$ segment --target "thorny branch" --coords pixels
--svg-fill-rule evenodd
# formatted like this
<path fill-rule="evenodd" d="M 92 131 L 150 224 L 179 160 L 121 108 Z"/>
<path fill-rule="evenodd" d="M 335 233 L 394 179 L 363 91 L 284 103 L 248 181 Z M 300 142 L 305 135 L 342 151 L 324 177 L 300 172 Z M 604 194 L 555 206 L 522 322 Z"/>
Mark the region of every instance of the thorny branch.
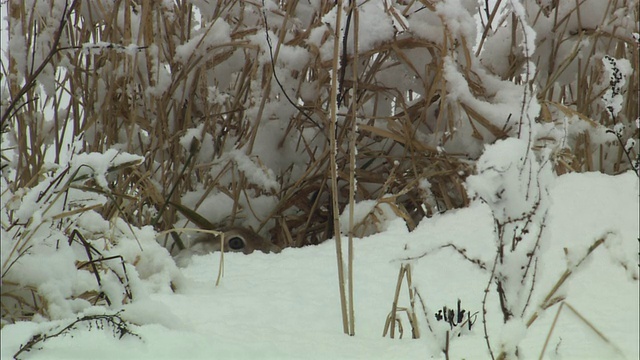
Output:
<path fill-rule="evenodd" d="M 20 355 L 24 352 L 28 352 L 34 349 L 37 344 L 45 342 L 46 340 L 60 336 L 77 329 L 76 325 L 83 322 L 89 322 L 89 329 L 91 329 L 94 321 L 97 329 L 103 330 L 105 322 L 113 328 L 113 335 L 119 339 L 121 339 L 126 335 L 131 335 L 141 339 L 139 335 L 129 330 L 128 323 L 121 317 L 122 309 L 114 314 L 109 315 L 105 314 L 101 315 L 90 315 L 79 318 L 55 333 L 45 334 L 40 333 L 32 336 L 30 340 L 19 348 L 19 349 L 13 356 L 13 360 L 18 360 Z"/>
<path fill-rule="evenodd" d="M 431 254 L 436 251 L 447 248 L 452 248 L 466 260 L 473 264 L 478 266 L 481 270 L 487 270 L 487 265 L 483 260 L 475 258 L 470 257 L 466 254 L 467 250 L 464 248 L 460 248 L 454 244 L 450 243 L 448 244 L 442 245 L 434 249 L 431 249 L 425 252 L 420 255 L 415 256 L 407 257 L 402 260 L 406 261 L 415 260 L 426 256 Z"/>

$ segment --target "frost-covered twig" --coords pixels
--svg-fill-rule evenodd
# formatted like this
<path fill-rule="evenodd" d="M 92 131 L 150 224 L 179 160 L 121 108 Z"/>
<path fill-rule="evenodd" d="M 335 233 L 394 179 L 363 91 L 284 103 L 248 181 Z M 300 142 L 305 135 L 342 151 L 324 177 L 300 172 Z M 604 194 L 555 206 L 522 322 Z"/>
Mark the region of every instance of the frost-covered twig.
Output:
<path fill-rule="evenodd" d="M 47 334 L 40 333 L 40 334 L 33 335 L 29 341 L 21 346 L 19 350 L 13 355 L 13 359 L 19 360 L 19 356 L 24 352 L 28 352 L 35 349 L 35 346 L 48 340 L 65 334 L 78 329 L 77 325 L 84 322 L 88 323 L 88 330 L 93 329 L 92 324 L 95 322 L 96 329 L 103 330 L 105 323 L 112 328 L 114 337 L 121 340 L 124 336 L 129 335 L 142 339 L 139 335 L 130 330 L 128 322 L 121 317 L 122 310 L 110 315 L 90 315 L 79 318 L 63 328 L 56 332 L 51 332 Z"/>
<path fill-rule="evenodd" d="M 486 288 L 484 289 L 484 293 L 482 303 L 482 311 L 483 329 L 485 341 L 487 345 L 488 350 L 492 359 L 495 360 L 495 358 L 490 342 L 487 325 L 487 303 L 488 295 L 490 291 L 490 288 L 493 283 L 498 262 L 498 254 L 497 252 L 493 262 L 493 265 Z"/>
<path fill-rule="evenodd" d="M 441 250 L 447 248 L 452 248 L 461 256 L 467 261 L 477 266 L 482 270 L 487 270 L 487 265 L 483 260 L 476 258 L 469 257 L 466 252 L 468 251 L 464 248 L 460 247 L 457 245 L 452 243 L 448 243 L 426 251 L 421 254 L 404 258 L 402 260 L 406 261 L 410 261 L 419 259 L 424 257 L 430 255 L 436 251 Z"/>
<path fill-rule="evenodd" d="M 608 128 L 607 133 L 614 134 L 619 143 L 620 147 L 622 151 L 625 155 L 630 166 L 634 171 L 636 175 L 640 178 L 640 152 L 635 162 L 631 157 L 631 151 L 636 143 L 635 139 L 629 138 L 626 144 L 624 142 L 621 135 L 621 131 L 617 131 L 609 129 Z"/>
<path fill-rule="evenodd" d="M 601 59 L 605 70 L 605 73 L 609 75 L 609 86 L 605 93 L 601 98 L 609 115 L 614 123 L 613 129 L 607 129 L 607 133 L 615 135 L 622 151 L 625 155 L 630 167 L 635 170 L 636 175 L 640 178 L 640 171 L 637 163 L 635 164 L 631 157 L 631 152 L 636 144 L 636 140 L 630 137 L 625 144 L 622 137 L 625 127 L 623 123 L 617 120 L 618 114 L 622 108 L 623 100 L 623 89 L 627 81 L 626 79 L 632 71 L 628 60 L 624 59 L 619 60 L 606 55 Z M 640 117 L 636 121 L 636 132 L 640 127 Z"/>
<path fill-rule="evenodd" d="M 468 190 L 479 198 L 492 210 L 496 237 L 495 246 L 495 259 L 483 301 L 483 320 L 487 345 L 492 356 L 499 359 L 508 354 L 516 354 L 518 344 L 500 343 L 498 352 L 494 353 L 488 338 L 486 306 L 489 289 L 494 285 L 504 324 L 517 323 L 525 313 L 535 289 L 539 251 L 542 242 L 548 238 L 544 233 L 547 209 L 549 205 L 548 188 L 553 178 L 547 162 L 540 163 L 530 148 L 530 144 L 525 139 L 508 139 L 487 148 L 478 162 L 478 174 L 467 178 Z"/>
<path fill-rule="evenodd" d="M 317 127 L 320 131 L 323 127 L 306 113 L 306 111 L 300 107 L 297 103 L 292 100 L 278 76 L 275 64 L 272 42 L 268 32 L 269 27 L 265 7 L 265 2 L 266 1 L 262 0 L 262 12 L 263 20 L 265 24 L 265 35 L 271 61 L 272 74 L 283 94 L 289 103 L 298 110 L 300 114 L 301 114 Z"/>

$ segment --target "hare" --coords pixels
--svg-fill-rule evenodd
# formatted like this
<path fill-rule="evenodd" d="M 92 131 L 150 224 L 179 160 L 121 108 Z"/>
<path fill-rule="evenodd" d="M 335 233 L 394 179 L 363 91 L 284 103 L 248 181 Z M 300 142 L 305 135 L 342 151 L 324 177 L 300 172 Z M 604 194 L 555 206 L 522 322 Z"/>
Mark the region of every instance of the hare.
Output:
<path fill-rule="evenodd" d="M 266 253 L 277 253 L 282 250 L 270 241 L 264 238 L 250 229 L 239 227 L 232 227 L 224 231 L 224 252 L 242 252 L 245 254 L 249 254 L 256 250 Z M 195 239 L 189 248 L 195 253 L 207 253 L 221 250 L 221 244 L 219 236 L 208 233 L 204 233 Z"/>
<path fill-rule="evenodd" d="M 256 250 L 266 253 L 279 253 L 282 249 L 248 228 L 236 227 L 230 227 L 224 231 L 224 252 L 241 252 L 245 254 L 249 254 Z M 190 261 L 190 258 L 194 255 L 202 255 L 221 250 L 221 246 L 220 237 L 214 234 L 204 233 L 194 239 L 188 248 L 183 250 L 173 257 L 179 267 L 186 267 Z"/>

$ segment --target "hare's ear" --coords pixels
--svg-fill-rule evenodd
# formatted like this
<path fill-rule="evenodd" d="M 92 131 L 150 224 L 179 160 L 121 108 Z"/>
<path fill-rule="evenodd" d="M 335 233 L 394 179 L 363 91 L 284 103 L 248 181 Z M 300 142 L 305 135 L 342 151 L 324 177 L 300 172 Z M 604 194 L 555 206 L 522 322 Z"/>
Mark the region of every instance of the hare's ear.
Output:
<path fill-rule="evenodd" d="M 221 243 L 221 238 L 222 232 L 208 232 L 206 233 L 202 233 L 193 239 L 189 247 L 194 253 L 203 254 L 222 250 Z"/>

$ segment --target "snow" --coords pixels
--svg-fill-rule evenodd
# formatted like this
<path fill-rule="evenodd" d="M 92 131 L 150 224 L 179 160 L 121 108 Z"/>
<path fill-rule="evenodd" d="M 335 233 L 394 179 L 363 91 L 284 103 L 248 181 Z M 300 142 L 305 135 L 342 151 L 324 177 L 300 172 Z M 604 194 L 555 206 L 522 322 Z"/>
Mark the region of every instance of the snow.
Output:
<path fill-rule="evenodd" d="M 175 60 L 186 64 L 189 61 L 194 58 L 207 57 L 213 57 L 216 51 L 211 51 L 228 44 L 231 40 L 228 35 L 230 32 L 229 26 L 226 22 L 220 21 L 216 21 L 209 26 L 206 30 L 200 30 L 201 34 L 195 36 L 185 43 L 176 47 L 176 51 Z"/>
<path fill-rule="evenodd" d="M 110 168 L 114 168 L 127 163 L 138 163 L 144 160 L 143 156 L 134 155 L 126 153 L 122 153 L 114 149 L 110 149 L 102 153 L 95 152 L 93 153 L 84 153 L 75 155 L 71 160 L 70 163 L 72 169 L 78 173 L 73 175 L 77 177 L 84 176 L 89 176 L 94 177 L 99 186 L 100 186 L 104 189 L 108 189 L 108 182 L 106 177 Z"/>
<path fill-rule="evenodd" d="M 444 248 L 413 260 L 413 281 L 428 309 L 427 315 L 435 333 L 430 333 L 423 326 L 421 340 L 410 340 L 410 326 L 404 315 L 399 315 L 404 327 L 403 339 L 381 338 L 385 319 L 391 308 L 399 267 L 405 254 L 418 254 L 448 243 L 455 243 L 466 248 L 466 256 L 471 259 L 492 260 L 494 237 L 492 212 L 486 204 L 476 200 L 469 208 L 452 211 L 423 220 L 413 232 L 408 232 L 400 219 L 391 220 L 386 231 L 355 241 L 354 275 L 356 335 L 352 337 L 342 334 L 335 259 L 335 243 L 331 240 L 317 246 L 283 250 L 280 254 L 225 254 L 224 277 L 220 286 L 215 286 L 220 257 L 217 253 L 194 257 L 186 268 L 177 271 L 153 246 L 153 231 L 149 228 L 136 234 L 146 250 L 140 253 L 135 243 L 122 241 L 116 250 L 126 257 L 143 254 L 136 267 L 146 291 L 138 293 L 134 302 L 112 308 L 88 307 L 79 315 L 112 314 L 122 308 L 122 317 L 132 323 L 131 328 L 140 338 L 130 335 L 117 339 L 107 325 L 103 330 L 81 324 L 69 334 L 49 339 L 38 349 L 22 355 L 29 359 L 110 359 L 115 358 L 160 359 L 184 358 L 195 359 L 391 359 L 444 358 L 439 348 L 449 325 L 435 320 L 432 314 L 443 307 L 454 308 L 459 298 L 462 308 L 476 315 L 472 329 L 450 339 L 450 358 L 488 358 L 481 322 L 481 302 L 489 275 L 451 248 Z M 600 236 L 611 234 L 582 266 L 578 268 L 562 290 L 567 303 L 608 339 L 608 344 L 565 305 L 548 342 L 547 358 L 638 358 L 639 306 L 637 257 L 638 245 L 638 178 L 632 172 L 616 176 L 591 173 L 559 176 L 550 190 L 551 204 L 547 224 L 548 245 L 541 255 L 542 266 L 536 280 L 537 301 L 548 292 L 565 268 Z M 493 287 L 487 302 L 489 336 L 497 352 L 499 343 L 518 343 L 522 358 L 538 357 L 559 305 L 539 311 L 540 316 L 529 329 L 517 318 L 504 325 Z M 59 329 L 76 319 L 70 315 L 51 321 L 20 322 L 3 326 L 1 358 L 8 359 L 34 334 Z M 176 292 L 157 286 L 174 276 Z M 409 306 L 404 285 L 398 306 Z M 168 273 L 163 279 L 153 279 L 153 274 Z M 419 310 L 419 322 L 424 323 L 424 314 Z M 131 278 L 136 271 L 131 267 L 128 272 Z M 76 272 L 71 265 L 69 275 Z"/>
<path fill-rule="evenodd" d="M 229 157 L 247 177 L 248 181 L 266 190 L 277 190 L 280 186 L 275 179 L 275 175 L 272 170 L 264 167 L 262 167 L 257 164 L 245 154 L 241 151 L 237 150 L 233 150 L 227 153 Z"/>

